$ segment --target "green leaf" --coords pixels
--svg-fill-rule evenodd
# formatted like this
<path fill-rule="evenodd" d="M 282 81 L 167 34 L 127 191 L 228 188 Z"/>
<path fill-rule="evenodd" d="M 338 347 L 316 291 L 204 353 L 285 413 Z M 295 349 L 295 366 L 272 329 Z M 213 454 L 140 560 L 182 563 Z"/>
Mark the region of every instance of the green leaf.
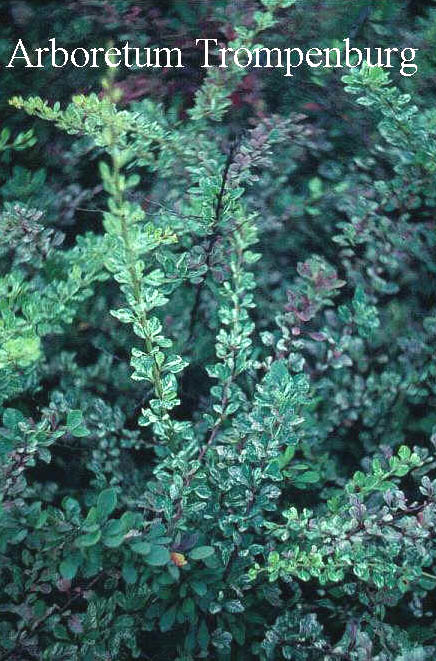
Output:
<path fill-rule="evenodd" d="M 124 540 L 125 534 L 125 528 L 122 521 L 119 519 L 114 519 L 109 521 L 108 522 L 103 531 L 103 542 L 106 546 L 110 548 L 114 548 L 120 546 Z"/>
<path fill-rule="evenodd" d="M 195 581 L 195 580 L 191 582 L 191 587 L 194 592 L 199 596 L 205 596 L 207 593 L 207 584 L 201 581 Z"/>
<path fill-rule="evenodd" d="M 86 532 L 94 532 L 100 528 L 97 522 L 97 512 L 96 507 L 91 507 L 83 524 L 82 529 Z"/>
<path fill-rule="evenodd" d="M 76 546 L 80 547 L 88 547 L 93 546 L 98 543 L 101 537 L 101 530 L 94 531 L 96 532 L 83 535 L 77 538 L 75 542 Z"/>
<path fill-rule="evenodd" d="M 67 429 L 69 433 L 76 437 L 83 437 L 89 435 L 89 432 L 86 428 L 83 423 L 83 416 L 81 410 L 71 410 L 67 416 Z"/>
<path fill-rule="evenodd" d="M 210 637 L 207 625 L 205 620 L 203 618 L 199 627 L 197 638 L 200 646 L 203 650 L 207 649 L 208 646 L 210 641 Z"/>
<path fill-rule="evenodd" d="M 201 546 L 192 550 L 190 554 L 189 555 L 190 558 L 194 560 L 202 560 L 214 554 L 215 553 L 215 549 L 211 546 Z"/>
<path fill-rule="evenodd" d="M 140 542 L 132 543 L 131 548 L 134 552 L 142 555 L 146 555 L 150 553 L 151 549 L 151 544 L 147 542 L 142 541 Z"/>
<path fill-rule="evenodd" d="M 111 519 L 106 523 L 104 530 L 104 535 L 111 536 L 116 536 L 125 532 L 125 529 L 123 523 L 120 519 Z"/>
<path fill-rule="evenodd" d="M 19 410 L 10 408 L 5 408 L 3 415 L 3 425 L 10 430 L 14 430 L 18 429 L 18 423 L 24 421 L 25 419 L 24 415 Z"/>
<path fill-rule="evenodd" d="M 281 472 L 279 460 L 273 460 L 266 468 L 264 472 L 264 476 L 268 477 L 274 481 L 281 481 L 283 477 Z"/>
<path fill-rule="evenodd" d="M 62 500 L 62 505 L 66 512 L 69 516 L 76 516 L 80 514 L 80 506 L 79 502 L 75 499 L 68 496 Z"/>
<path fill-rule="evenodd" d="M 284 452 L 278 459 L 279 468 L 282 469 L 287 466 L 287 464 L 291 461 L 295 454 L 296 449 L 295 446 L 288 445 L 285 450 Z"/>
<path fill-rule="evenodd" d="M 167 548 L 160 546 L 153 546 L 149 554 L 146 555 L 145 558 L 146 563 L 153 566 L 162 566 L 166 564 L 170 561 L 170 554 Z"/>
<path fill-rule="evenodd" d="M 110 548 L 114 548 L 118 547 L 123 543 L 124 539 L 124 534 L 119 534 L 121 535 L 111 536 L 103 536 L 103 543 L 106 547 Z"/>
<path fill-rule="evenodd" d="M 67 556 L 60 564 L 59 570 L 61 574 L 64 579 L 72 580 L 76 575 L 78 569 L 80 565 L 81 558 L 79 553 L 75 553 Z"/>
<path fill-rule="evenodd" d="M 315 483 L 319 481 L 320 477 L 319 473 L 315 471 L 307 471 L 297 476 L 299 477 L 298 478 L 298 482 L 301 483 Z"/>
<path fill-rule="evenodd" d="M 401 446 L 398 451 L 398 455 L 403 461 L 407 461 L 409 460 L 411 455 L 411 451 L 409 447 L 405 446 Z"/>
<path fill-rule="evenodd" d="M 67 629 L 62 625 L 56 623 L 53 627 L 53 631 L 55 638 L 62 640 L 69 640 L 69 637 Z"/>
<path fill-rule="evenodd" d="M 126 583 L 130 584 L 134 584 L 136 582 L 138 575 L 136 568 L 133 565 L 129 564 L 125 564 L 122 568 L 122 575 Z"/>
<path fill-rule="evenodd" d="M 40 344 L 41 346 L 40 338 L 33 335 L 28 335 L 23 337 L 15 337 L 3 342 L 2 346 L 2 350 L 0 354 L 0 368 L 3 368 L 8 365 L 14 364 L 22 368 L 30 366 L 34 362 L 40 359 L 41 353 Z"/>
<path fill-rule="evenodd" d="M 97 515 L 100 520 L 106 520 L 110 515 L 116 507 L 117 503 L 117 493 L 114 488 L 110 488 L 101 492 L 98 497 L 96 509 L 97 509 Z"/>
<path fill-rule="evenodd" d="M 177 610 L 177 606 L 173 605 L 170 609 L 163 613 L 159 620 L 159 624 L 160 628 L 163 633 L 169 631 L 173 626 L 175 622 Z"/>

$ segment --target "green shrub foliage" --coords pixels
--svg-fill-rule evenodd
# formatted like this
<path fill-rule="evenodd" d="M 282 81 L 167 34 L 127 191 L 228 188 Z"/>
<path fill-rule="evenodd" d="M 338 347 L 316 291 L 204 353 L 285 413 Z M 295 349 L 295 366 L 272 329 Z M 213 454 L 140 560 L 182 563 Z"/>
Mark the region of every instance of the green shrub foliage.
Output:
<path fill-rule="evenodd" d="M 0 293 L 0 660 L 202 659 L 323 661 L 422 661 L 435 658 L 436 523 L 435 300 L 436 113 L 426 74 L 434 69 L 431 52 L 425 52 L 413 81 L 377 68 L 302 72 L 277 94 L 275 72 L 213 69 L 171 97 L 161 80 L 144 77 L 146 94 L 132 94 L 138 79 L 90 81 L 92 91 L 65 99 L 66 79 L 59 101 L 49 100 L 35 73 L 36 96 L 12 97 L 1 132 Z M 196 14 L 195 3 L 183 2 L 154 18 L 164 32 L 220 25 L 229 45 L 266 43 L 281 47 L 292 24 L 300 44 L 313 42 L 312 9 L 290 0 L 216 4 Z M 436 14 L 390 2 L 357 3 L 348 29 L 369 44 L 392 33 L 399 44 L 423 44 L 435 34 Z M 70 36 L 131 32 L 142 10 L 127 2 L 114 3 L 110 23 L 107 3 L 93 3 L 85 21 L 78 2 Z M 334 45 L 349 11 L 328 1 L 315 19 L 326 45 Z M 11 3 L 24 22 L 31 5 Z"/>

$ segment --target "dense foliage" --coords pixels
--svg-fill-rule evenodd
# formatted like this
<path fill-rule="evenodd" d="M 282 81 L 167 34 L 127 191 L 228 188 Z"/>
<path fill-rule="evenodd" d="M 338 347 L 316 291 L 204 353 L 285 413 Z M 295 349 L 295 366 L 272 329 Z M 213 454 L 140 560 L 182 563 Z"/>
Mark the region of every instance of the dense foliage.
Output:
<path fill-rule="evenodd" d="M 109 44 L 128 37 L 138 45 L 180 45 L 189 57 L 192 37 L 217 35 L 226 44 L 336 46 L 348 34 L 360 45 L 420 47 L 419 72 L 409 79 L 379 68 L 303 70 L 289 80 L 273 71 L 199 69 L 194 58 L 188 71 L 128 72 L 123 79 L 97 72 L 2 70 L 2 125 L 0 129 L 0 487 L 0 661 L 146 659 L 421 661 L 435 659 L 436 523 L 436 302 L 435 293 L 436 121 L 432 43 L 436 28 L 436 12 L 429 3 L 355 2 L 281 0 L 150 3 L 79 1 L 72 3 L 5 2 L 0 54 L 3 62 L 22 33 L 34 46 L 54 33 L 66 43 Z"/>

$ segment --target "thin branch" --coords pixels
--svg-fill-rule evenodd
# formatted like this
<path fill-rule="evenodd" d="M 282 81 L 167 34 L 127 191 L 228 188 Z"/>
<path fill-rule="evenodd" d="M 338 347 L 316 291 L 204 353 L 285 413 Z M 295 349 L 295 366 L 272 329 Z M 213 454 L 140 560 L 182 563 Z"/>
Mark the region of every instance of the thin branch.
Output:
<path fill-rule="evenodd" d="M 212 226 L 214 230 L 206 250 L 206 265 L 207 269 L 204 276 L 201 281 L 197 284 L 194 303 L 192 308 L 191 315 L 188 340 L 188 345 L 192 342 L 195 325 L 197 320 L 198 312 L 200 306 L 202 293 L 208 272 L 210 268 L 214 248 L 220 237 L 220 233 L 218 227 L 220 221 L 224 200 L 229 171 L 232 164 L 236 149 L 236 143 L 233 143 L 230 148 L 222 176 L 221 185 L 216 204 L 214 217 L 214 221 Z"/>
<path fill-rule="evenodd" d="M 37 620 L 28 628 L 22 631 L 14 648 L 0 657 L 0 661 L 5 661 L 18 652 L 21 648 L 23 643 L 29 636 L 34 634 L 42 628 L 48 618 L 55 612 L 59 615 L 62 615 L 65 611 L 69 609 L 72 604 L 82 597 L 82 591 L 70 597 L 63 607 L 59 609 L 55 606 L 51 607 L 43 617 Z M 86 586 L 85 590 L 89 590 L 98 582 L 105 572 L 101 572 Z"/>

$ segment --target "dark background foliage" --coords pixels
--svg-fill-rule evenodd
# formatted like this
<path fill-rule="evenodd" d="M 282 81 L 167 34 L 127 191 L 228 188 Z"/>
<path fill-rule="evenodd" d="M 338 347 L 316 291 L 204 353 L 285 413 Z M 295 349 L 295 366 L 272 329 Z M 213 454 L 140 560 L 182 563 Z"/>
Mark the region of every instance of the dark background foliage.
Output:
<path fill-rule="evenodd" d="M 110 79 L 102 70 L 1 68 L 0 129 L 6 129 L 0 153 L 0 332 L 1 456 L 0 565 L 0 659 L 252 659 L 417 661 L 434 658 L 435 521 L 435 237 L 435 62 L 436 7 L 433 1 L 276 1 L 275 24 L 252 39 L 270 47 L 329 47 L 349 36 L 356 47 L 417 47 L 419 71 L 411 78 L 366 69 L 343 80 L 346 70 L 300 68 L 291 79 L 266 68 L 215 79 L 201 68 L 195 38 L 215 37 L 224 45 L 255 29 L 257 12 L 265 12 L 268 2 L 248 0 L 102 1 L 46 2 L 15 0 L 0 3 L 0 62 L 6 63 L 19 37 L 33 49 L 54 36 L 61 47 L 121 45 L 181 47 L 186 69 L 119 71 Z M 28 96 L 46 99 L 48 107 L 39 103 L 8 100 Z M 124 187 L 123 175 L 140 174 Z M 152 291 L 166 298 L 155 304 Z"/>

